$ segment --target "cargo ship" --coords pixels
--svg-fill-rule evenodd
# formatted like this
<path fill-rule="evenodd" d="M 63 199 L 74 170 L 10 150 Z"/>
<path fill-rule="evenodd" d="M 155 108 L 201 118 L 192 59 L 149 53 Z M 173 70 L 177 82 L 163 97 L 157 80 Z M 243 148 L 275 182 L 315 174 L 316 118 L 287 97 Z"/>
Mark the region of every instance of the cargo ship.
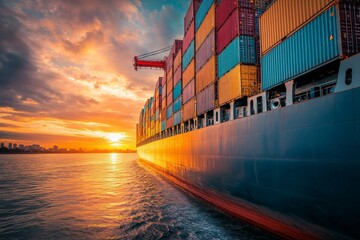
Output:
<path fill-rule="evenodd" d="M 176 184 L 224 211 L 287 239 L 359 239 L 360 197 L 360 1 L 310 0 L 277 0 L 273 1 L 257 0 L 192 0 L 184 19 L 184 36 L 182 40 L 175 40 L 168 56 L 161 62 L 164 75 L 157 80 L 154 96 L 148 99 L 141 110 L 137 127 L 137 151 L 140 160 L 156 169 Z"/>

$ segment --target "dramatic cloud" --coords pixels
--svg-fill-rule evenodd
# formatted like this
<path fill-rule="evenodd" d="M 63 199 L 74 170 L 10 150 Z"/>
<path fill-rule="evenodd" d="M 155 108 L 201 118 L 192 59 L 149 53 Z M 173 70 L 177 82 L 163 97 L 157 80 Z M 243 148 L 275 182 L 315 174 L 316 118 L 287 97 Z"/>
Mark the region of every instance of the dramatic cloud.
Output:
<path fill-rule="evenodd" d="M 135 148 L 135 125 L 138 118 L 138 114 L 144 103 L 154 92 L 154 84 L 162 72 L 146 70 L 135 72 L 132 66 L 132 60 L 134 56 L 171 45 L 175 38 L 181 38 L 183 29 L 183 17 L 190 1 L 114 0 L 101 1 L 90 0 L 6 1 L 0 1 L 0 141 L 32 142 L 49 146 L 56 144 L 66 147 L 79 147 L 100 148 L 119 147 Z M 121 135 L 121 141 L 117 143 L 108 141 L 115 134 Z"/>

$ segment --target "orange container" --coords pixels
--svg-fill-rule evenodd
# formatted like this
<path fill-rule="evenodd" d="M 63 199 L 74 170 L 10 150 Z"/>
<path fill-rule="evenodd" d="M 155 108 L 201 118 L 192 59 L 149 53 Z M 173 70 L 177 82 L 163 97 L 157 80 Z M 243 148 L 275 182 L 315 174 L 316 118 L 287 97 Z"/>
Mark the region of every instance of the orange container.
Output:
<path fill-rule="evenodd" d="M 331 6 L 335 3 L 335 0 L 276 0 L 260 18 L 260 28 L 261 50 L 262 55 L 265 53 L 287 36 Z"/>
<path fill-rule="evenodd" d="M 170 91 L 171 92 L 173 88 L 173 77 L 171 76 L 167 82 L 167 94 L 168 96 Z"/>
<path fill-rule="evenodd" d="M 215 81 L 216 74 L 215 55 L 213 55 L 210 59 L 196 74 L 196 94 L 200 92 L 203 89 Z"/>
<path fill-rule="evenodd" d="M 183 86 L 186 86 L 195 76 L 195 65 L 194 58 L 190 63 L 189 65 L 183 73 L 182 79 L 183 81 Z"/>
<path fill-rule="evenodd" d="M 195 43 L 195 47 L 196 51 L 197 51 L 206 38 L 215 26 L 215 5 L 214 3 L 205 17 L 199 28 L 196 33 Z"/>
<path fill-rule="evenodd" d="M 257 77 L 257 66 L 243 65 L 237 65 L 231 70 L 218 80 L 218 90 L 219 104 L 221 105 L 235 99 L 245 96 L 251 96 L 257 94 L 259 90 L 259 85 Z"/>
<path fill-rule="evenodd" d="M 196 116 L 195 109 L 195 98 L 192 99 L 185 104 L 183 106 L 183 118 L 182 116 L 183 121 L 186 121 L 192 119 Z"/>
<path fill-rule="evenodd" d="M 174 66 L 174 72 L 176 71 L 181 64 L 182 58 L 182 53 L 181 48 L 174 59 L 173 68 Z"/>

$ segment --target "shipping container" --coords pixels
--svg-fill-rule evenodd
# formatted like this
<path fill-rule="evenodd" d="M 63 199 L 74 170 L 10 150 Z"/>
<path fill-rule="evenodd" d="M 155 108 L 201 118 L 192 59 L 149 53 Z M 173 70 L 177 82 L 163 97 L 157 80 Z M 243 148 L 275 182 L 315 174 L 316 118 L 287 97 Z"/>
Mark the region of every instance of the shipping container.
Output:
<path fill-rule="evenodd" d="M 255 5 L 254 6 L 254 2 L 256 2 L 259 0 L 253 1 L 255 0 L 246 0 L 238 1 L 240 0 L 235 1 L 231 0 L 223 0 L 217 5 L 216 10 L 216 29 L 218 30 L 225 22 L 232 13 L 237 10 L 242 9 L 254 9 Z"/>
<path fill-rule="evenodd" d="M 260 35 L 260 17 L 264 12 L 266 10 L 262 9 L 255 9 L 255 35 L 258 36 Z"/>
<path fill-rule="evenodd" d="M 173 68 L 174 66 L 173 70 L 174 68 L 174 74 L 180 65 L 182 60 L 182 53 L 181 48 L 176 55 L 174 59 Z"/>
<path fill-rule="evenodd" d="M 173 105 L 171 104 L 167 107 L 166 112 L 166 119 L 169 119 L 173 114 Z"/>
<path fill-rule="evenodd" d="M 162 87 L 161 95 L 162 99 L 166 98 L 167 94 L 167 86 L 166 81 Z"/>
<path fill-rule="evenodd" d="M 216 77 L 216 70 L 215 59 L 215 55 L 213 55 L 207 63 L 201 68 L 199 72 L 196 73 L 196 93 L 200 92 L 203 89 L 215 81 Z"/>
<path fill-rule="evenodd" d="M 196 12 L 195 19 L 195 24 L 196 30 L 198 30 L 204 19 L 208 12 L 212 6 L 214 2 L 214 0 L 203 0 L 199 7 L 198 11 Z"/>
<path fill-rule="evenodd" d="M 155 120 L 158 120 L 160 115 L 160 111 L 159 113 L 160 110 L 157 108 L 155 112 Z"/>
<path fill-rule="evenodd" d="M 265 90 L 280 84 L 291 79 L 329 61 L 339 58 L 342 52 L 340 46 L 340 37 L 341 35 L 338 30 L 338 15 L 336 7 L 332 7 L 307 24 L 302 28 L 264 55 L 261 60 L 262 84 L 262 89 Z"/>
<path fill-rule="evenodd" d="M 218 90 L 219 104 L 221 105 L 232 100 L 245 96 L 251 96 L 257 94 L 259 89 L 257 77 L 257 72 L 258 66 L 241 65 L 237 65 L 231 70 L 219 79 L 218 84 Z"/>
<path fill-rule="evenodd" d="M 255 13 L 254 9 L 240 8 L 235 11 L 233 11 L 229 18 L 225 22 L 221 28 L 218 31 L 216 36 L 217 40 L 217 51 L 218 55 L 236 36 L 242 35 L 246 35 L 255 36 Z"/>
<path fill-rule="evenodd" d="M 170 118 L 166 120 L 166 128 L 168 129 L 172 127 L 173 127 L 173 116 L 170 117 Z"/>
<path fill-rule="evenodd" d="M 194 56 L 194 42 L 193 40 L 190 44 L 190 45 L 186 51 L 183 56 L 182 63 L 182 71 L 184 72 L 186 68 L 187 68 Z"/>
<path fill-rule="evenodd" d="M 184 21 L 184 33 L 186 33 L 188 32 L 190 27 L 191 27 L 191 24 L 194 24 L 194 18 L 197 11 L 201 2 L 201 0 L 192 0 L 188 9 L 185 16 Z"/>
<path fill-rule="evenodd" d="M 195 81 L 194 79 L 188 83 L 183 89 L 183 103 L 185 103 L 189 100 L 195 96 Z"/>
<path fill-rule="evenodd" d="M 204 90 L 197 94 L 196 99 L 197 99 L 196 104 L 196 108 L 197 116 L 198 116 L 210 110 L 214 109 L 215 99 L 215 89 L 214 84 L 211 84 L 211 85 L 204 89 Z"/>
<path fill-rule="evenodd" d="M 187 69 L 183 72 L 182 77 L 183 84 L 184 86 L 193 79 L 194 79 L 195 75 L 195 62 L 196 61 L 192 60 Z"/>
<path fill-rule="evenodd" d="M 195 23 L 193 20 L 188 30 L 184 36 L 183 42 L 182 53 L 186 53 L 185 52 L 188 48 L 191 43 L 194 39 L 195 33 Z"/>
<path fill-rule="evenodd" d="M 167 92 L 166 90 L 168 96 L 169 94 L 173 89 L 173 77 L 170 77 L 168 81 L 167 82 L 166 87 L 167 85 Z"/>
<path fill-rule="evenodd" d="M 179 81 L 175 87 L 173 93 L 173 98 L 176 99 L 180 96 L 182 92 L 182 88 L 181 81 Z"/>
<path fill-rule="evenodd" d="M 160 127 L 161 123 L 158 119 L 158 121 L 156 121 L 155 126 L 155 134 L 158 134 L 160 131 L 161 125 Z"/>
<path fill-rule="evenodd" d="M 165 98 L 167 97 L 163 98 L 161 105 L 161 109 L 165 109 L 167 105 L 167 98 Z"/>
<path fill-rule="evenodd" d="M 161 121 L 161 131 L 167 130 L 166 129 L 166 120 L 162 120 L 164 121 Z"/>
<path fill-rule="evenodd" d="M 173 102 L 173 91 L 172 91 L 168 94 L 167 99 L 167 106 Z"/>
<path fill-rule="evenodd" d="M 183 105 L 183 117 L 182 115 L 183 121 L 185 121 L 195 118 L 195 98 L 192 99 Z"/>
<path fill-rule="evenodd" d="M 179 111 L 175 113 L 173 119 L 174 117 L 174 126 L 175 126 L 181 123 L 182 119 L 181 118 L 181 111 Z"/>
<path fill-rule="evenodd" d="M 182 103 L 181 101 L 181 97 L 177 98 L 175 101 L 174 99 L 173 110 L 174 113 L 180 110 L 181 108 Z"/>
<path fill-rule="evenodd" d="M 214 29 L 215 25 L 215 4 L 213 4 L 206 16 L 200 27 L 197 30 L 195 36 L 195 49 L 197 52 L 199 48 L 211 31 Z"/>
<path fill-rule="evenodd" d="M 173 85 L 176 86 L 176 84 L 181 80 L 182 70 L 180 66 L 179 69 L 178 67 L 174 74 L 174 81 Z"/>
<path fill-rule="evenodd" d="M 161 85 L 164 86 L 166 82 L 166 78 L 167 78 L 165 71 L 164 70 L 164 75 L 161 80 Z"/>
<path fill-rule="evenodd" d="M 250 36 L 240 35 L 242 36 L 237 37 L 219 54 L 218 59 L 218 76 L 219 78 L 234 67 L 236 65 L 240 63 L 249 64 L 256 64 L 255 42 L 255 38 Z"/>
<path fill-rule="evenodd" d="M 215 52 L 215 29 L 213 29 L 209 35 L 207 37 L 196 53 L 196 72 L 198 72 L 202 66 L 206 63 Z"/>
<path fill-rule="evenodd" d="M 284 0 L 278 0 L 273 2 L 273 3 L 267 10 L 260 18 L 260 29 L 261 49 L 262 55 L 275 45 L 280 42 L 286 37 L 304 24 L 320 12 L 324 10 L 336 1 L 332 0 L 298 0 L 294 1 Z"/>
<path fill-rule="evenodd" d="M 342 54 L 348 56 L 355 54 L 360 52 L 360 5 L 358 4 L 344 3 L 340 3 L 339 7 L 340 21 L 340 25 L 342 49 Z"/>
<path fill-rule="evenodd" d="M 167 112 L 166 108 L 165 108 L 161 110 L 161 116 L 160 117 L 161 121 L 167 120 L 166 119 L 166 110 Z"/>

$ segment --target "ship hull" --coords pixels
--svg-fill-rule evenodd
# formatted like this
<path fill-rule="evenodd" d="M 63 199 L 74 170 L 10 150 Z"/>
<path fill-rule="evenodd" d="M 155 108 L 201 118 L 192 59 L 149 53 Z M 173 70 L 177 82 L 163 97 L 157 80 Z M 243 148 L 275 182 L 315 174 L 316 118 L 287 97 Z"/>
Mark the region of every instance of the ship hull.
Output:
<path fill-rule="evenodd" d="M 343 238 L 347 237 L 360 238 L 360 232 L 356 223 L 360 216 L 360 193 L 359 189 L 360 177 L 360 100 L 360 88 L 356 88 L 271 111 L 215 125 L 148 143 L 137 148 L 139 158 L 158 169 L 179 185 L 210 202 L 226 211 L 250 221 L 268 230 L 287 238 Z M 246 216 L 246 212 L 255 214 L 253 218 Z M 208 196 L 217 200 L 206 199 L 201 195 Z M 269 221 L 259 221 L 267 217 Z M 219 207 L 218 200 L 224 206 Z"/>

